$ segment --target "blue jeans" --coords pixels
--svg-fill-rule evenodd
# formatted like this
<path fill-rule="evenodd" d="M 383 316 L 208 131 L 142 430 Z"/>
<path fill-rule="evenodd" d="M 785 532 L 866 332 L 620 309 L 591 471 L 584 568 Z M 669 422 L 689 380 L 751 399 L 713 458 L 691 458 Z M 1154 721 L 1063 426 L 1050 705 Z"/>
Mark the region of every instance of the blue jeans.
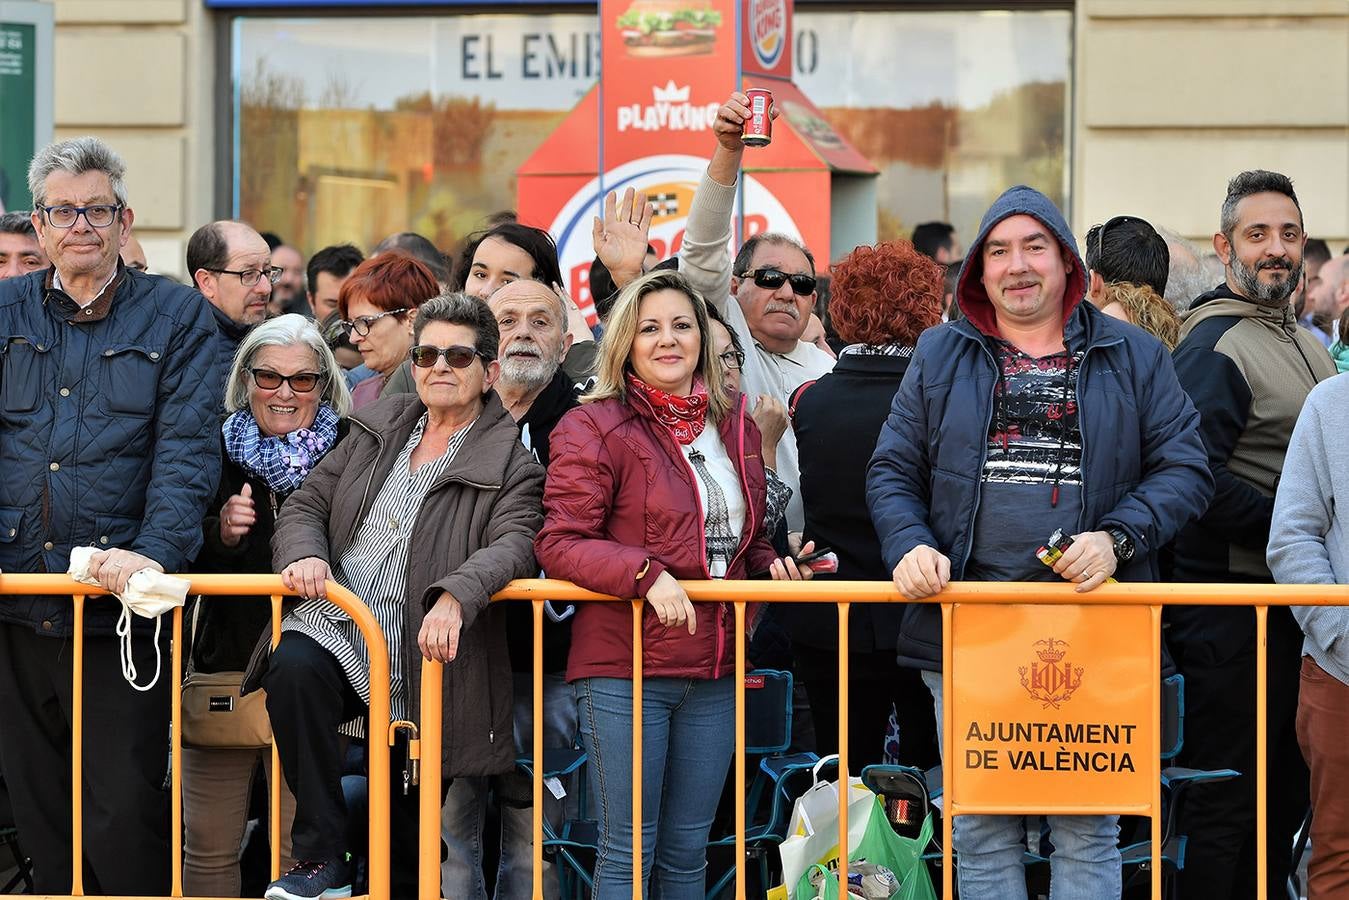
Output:
<path fill-rule="evenodd" d="M 963 815 L 954 818 L 952 843 L 957 859 L 958 892 L 962 900 L 1025 900 L 1026 892 L 1023 856 L 1026 846 L 1025 817 L 1014 816 Z M 1117 900 L 1121 894 L 1121 859 L 1118 847 L 1118 816 L 1047 816 L 1053 850 L 1050 857 L 1051 875 L 1050 900 Z M 942 673 L 925 671 L 922 678 L 934 697 L 939 743 L 944 741 L 942 729 Z"/>
<path fill-rule="evenodd" d="M 486 900 L 483 866 L 483 832 L 490 790 L 496 793 L 501 827 L 499 860 L 494 893 L 496 900 L 532 899 L 532 780 L 518 771 L 501 776 L 456 778 L 449 787 L 442 809 L 442 835 L 448 851 L 442 866 L 442 895 L 457 900 Z M 576 703 L 572 687 L 560 675 L 544 674 L 543 733 L 545 747 L 572 747 L 577 730 Z M 528 754 L 532 749 L 532 674 L 515 674 L 514 732 L 517 753 Z M 558 876 L 553 863 L 545 856 L 542 887 L 544 900 L 555 900 L 559 895 Z M 544 812 L 555 831 L 561 830 L 564 804 L 546 791 Z"/>
<path fill-rule="evenodd" d="M 643 681 L 642 835 L 643 883 L 652 898 L 660 900 L 702 900 L 705 893 L 706 845 L 734 750 L 734 680 L 728 677 L 715 680 L 648 678 Z M 589 785 L 600 826 L 593 900 L 630 900 L 632 893 L 632 681 L 627 679 L 591 678 L 575 682 L 583 744 L 589 756 Z"/>

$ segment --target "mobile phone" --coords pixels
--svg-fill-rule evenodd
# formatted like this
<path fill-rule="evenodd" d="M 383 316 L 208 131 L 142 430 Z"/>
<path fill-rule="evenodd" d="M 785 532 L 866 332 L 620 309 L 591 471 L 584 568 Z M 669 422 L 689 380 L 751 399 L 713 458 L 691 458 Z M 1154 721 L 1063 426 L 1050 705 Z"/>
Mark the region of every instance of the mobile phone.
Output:
<path fill-rule="evenodd" d="M 828 547 L 821 547 L 808 554 L 791 557 L 798 566 L 807 564 L 821 560 L 827 556 L 833 556 L 833 551 Z M 769 570 L 766 569 L 750 573 L 748 578 L 754 580 L 768 579 L 772 576 Z M 830 571 L 837 571 L 837 557 L 833 561 L 833 567 Z"/>
<path fill-rule="evenodd" d="M 811 563 L 833 552 L 828 546 L 818 548 L 809 554 L 794 556 L 793 559 L 798 565 Z"/>

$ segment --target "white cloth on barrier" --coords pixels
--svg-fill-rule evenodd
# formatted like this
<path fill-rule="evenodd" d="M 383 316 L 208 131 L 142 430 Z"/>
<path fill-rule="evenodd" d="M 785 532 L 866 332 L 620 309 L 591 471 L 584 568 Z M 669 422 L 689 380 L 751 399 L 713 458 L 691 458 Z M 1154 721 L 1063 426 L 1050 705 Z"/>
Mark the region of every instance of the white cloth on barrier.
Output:
<path fill-rule="evenodd" d="M 165 574 L 148 567 L 131 574 L 126 589 L 118 598 L 123 607 L 116 628 L 121 645 L 122 675 L 136 691 L 148 691 L 157 683 L 162 665 L 159 643 L 162 614 L 184 605 L 190 583 L 187 579 Z M 156 621 L 154 638 L 156 661 L 155 675 L 147 685 L 136 683 L 137 673 L 131 654 L 131 623 L 133 614 Z M 89 546 L 72 548 L 68 574 L 72 579 L 91 586 L 101 586 L 98 580 L 90 576 L 89 570 L 92 557 L 95 553 L 104 552 L 100 548 Z"/>

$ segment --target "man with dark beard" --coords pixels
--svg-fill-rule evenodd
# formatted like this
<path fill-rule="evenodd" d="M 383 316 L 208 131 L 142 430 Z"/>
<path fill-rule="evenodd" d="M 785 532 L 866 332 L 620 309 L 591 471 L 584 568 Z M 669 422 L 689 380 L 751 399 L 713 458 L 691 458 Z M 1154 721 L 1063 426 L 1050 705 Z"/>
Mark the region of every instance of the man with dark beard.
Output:
<path fill-rule="evenodd" d="M 545 467 L 549 463 L 549 435 L 564 414 L 577 405 L 580 388 L 560 367 L 571 342 L 566 301 L 544 284 L 528 279 L 502 285 L 487 300 L 500 330 L 498 357 L 502 372 L 493 388 L 521 429 L 521 440 Z M 444 804 L 444 833 L 450 853 L 442 871 L 444 896 L 484 899 L 481 831 L 489 792 L 495 795 L 501 819 L 501 850 L 495 893 L 498 900 L 536 896 L 532 892 L 532 783 L 520 772 L 502 776 L 455 779 Z M 571 606 L 554 609 L 550 603 L 545 615 L 543 665 L 544 672 L 543 725 L 545 747 L 571 747 L 577 729 L 576 706 L 570 687 L 563 678 L 569 646 Z M 508 643 L 514 676 L 516 750 L 527 755 L 532 747 L 532 617 L 529 603 L 513 602 L 497 612 L 507 616 Z M 543 896 L 551 900 L 560 894 L 553 864 L 545 857 Z M 561 802 L 547 796 L 545 812 L 560 827 Z"/>
<path fill-rule="evenodd" d="M 1298 323 L 1289 300 L 1302 276 L 1305 235 L 1300 207 L 1290 179 L 1280 173 L 1258 170 L 1241 173 L 1230 180 L 1213 246 L 1226 269 L 1225 283 L 1197 298 L 1184 319 L 1174 359 L 1179 380 L 1201 414 L 1201 431 L 1217 490 L 1206 514 L 1182 531 L 1173 545 L 1175 581 L 1272 583 L 1265 558 L 1277 485 L 1294 425 L 1309 391 L 1337 371 L 1325 348 Z M 1224 900 L 1256 896 L 1255 703 L 1256 642 L 1253 611 L 1242 607 L 1180 607 L 1167 609 L 1169 649 L 1186 680 L 1186 739 L 1179 764 L 1202 769 L 1232 768 L 1244 773 L 1240 779 L 1192 792 L 1181 811 L 1180 832 L 1189 836 L 1181 885 L 1182 897 Z M 1268 893 L 1281 897 L 1291 864 L 1292 837 L 1307 809 L 1309 777 L 1294 734 L 1302 635 L 1288 608 L 1272 608 L 1268 620 Z"/>

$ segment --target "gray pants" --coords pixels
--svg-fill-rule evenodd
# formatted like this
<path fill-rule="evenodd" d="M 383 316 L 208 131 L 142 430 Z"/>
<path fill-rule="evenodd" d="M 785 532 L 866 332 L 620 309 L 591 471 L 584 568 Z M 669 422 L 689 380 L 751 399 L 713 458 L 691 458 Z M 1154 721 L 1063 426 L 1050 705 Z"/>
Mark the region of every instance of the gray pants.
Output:
<path fill-rule="evenodd" d="M 183 748 L 182 755 L 184 846 L 183 877 L 185 893 L 191 896 L 214 897 L 239 897 L 241 889 L 240 858 L 248 820 L 248 808 L 254 775 L 259 758 L 263 761 L 268 779 L 272 777 L 270 748 L 246 750 L 205 750 Z M 282 779 L 281 789 L 281 873 L 292 867 L 291 829 L 295 814 L 295 798 Z"/>
<path fill-rule="evenodd" d="M 449 853 L 442 865 L 442 896 L 466 900 L 487 900 L 483 868 L 484 825 L 490 790 L 496 793 L 501 824 L 500 855 L 495 888 L 495 900 L 527 900 L 532 897 L 532 808 L 528 803 L 532 790 L 531 780 L 519 771 L 504 776 L 455 778 L 448 791 L 442 809 L 442 835 Z M 544 675 L 544 747 L 571 747 L 577 731 L 577 714 L 574 690 L 560 675 Z M 532 675 L 516 673 L 514 685 L 515 707 L 514 726 L 517 751 L 528 753 L 532 748 Z M 559 829 L 564 813 L 564 801 L 572 801 L 574 779 L 564 779 L 568 794 L 561 802 L 546 792 L 545 815 L 553 828 Z M 555 866 L 545 858 L 542 884 L 544 900 L 555 900 L 560 892 Z"/>

